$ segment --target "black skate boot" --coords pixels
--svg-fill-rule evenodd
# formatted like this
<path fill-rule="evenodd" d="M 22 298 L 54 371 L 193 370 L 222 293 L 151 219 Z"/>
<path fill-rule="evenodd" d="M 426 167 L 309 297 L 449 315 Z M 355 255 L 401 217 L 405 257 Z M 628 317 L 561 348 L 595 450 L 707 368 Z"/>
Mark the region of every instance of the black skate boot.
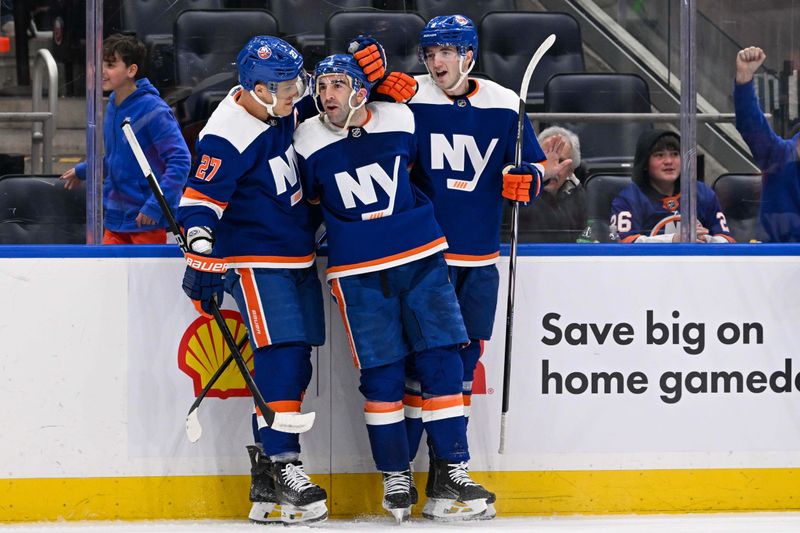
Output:
<path fill-rule="evenodd" d="M 251 462 L 251 484 L 249 497 L 252 504 L 249 516 L 251 522 L 263 524 L 272 523 L 282 523 L 281 514 L 281 507 L 277 498 L 270 469 L 271 463 L 269 459 L 258 446 L 246 446 Z"/>
<path fill-rule="evenodd" d="M 272 462 L 271 471 L 275 488 L 276 496 L 282 507 L 282 518 L 285 523 L 312 522 L 320 521 L 327 519 L 327 509 L 326 504 L 327 494 L 325 490 L 312 482 L 303 469 L 302 462 L 298 461 L 289 462 Z"/>
<path fill-rule="evenodd" d="M 410 469 L 402 472 L 383 472 L 384 497 L 382 505 L 388 511 L 392 514 L 398 523 L 407 519 L 410 515 L 412 505 L 416 504 L 418 500 L 418 495 Z"/>
<path fill-rule="evenodd" d="M 440 521 L 473 520 L 491 518 L 486 516 L 488 505 L 493 504 L 495 500 L 495 495 L 471 479 L 468 472 L 468 466 L 466 462 L 450 463 L 446 460 L 436 459 L 431 462 L 426 492 L 428 500 L 423 510 L 423 517 L 433 520 Z"/>

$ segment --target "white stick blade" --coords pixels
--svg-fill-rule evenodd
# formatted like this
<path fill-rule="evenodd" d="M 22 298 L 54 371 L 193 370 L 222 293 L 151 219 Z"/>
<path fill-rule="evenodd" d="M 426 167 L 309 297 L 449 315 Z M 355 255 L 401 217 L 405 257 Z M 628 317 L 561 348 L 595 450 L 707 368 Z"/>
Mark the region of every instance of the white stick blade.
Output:
<path fill-rule="evenodd" d="M 198 414 L 198 410 L 194 409 L 187 415 L 186 420 L 186 432 L 188 440 L 193 443 L 197 442 L 200 438 L 202 434 L 202 428 L 199 419 Z"/>
<path fill-rule="evenodd" d="M 302 433 L 308 431 L 313 425 L 315 418 L 315 413 L 285 413 L 277 412 L 271 428 L 277 431 L 288 433 Z"/>

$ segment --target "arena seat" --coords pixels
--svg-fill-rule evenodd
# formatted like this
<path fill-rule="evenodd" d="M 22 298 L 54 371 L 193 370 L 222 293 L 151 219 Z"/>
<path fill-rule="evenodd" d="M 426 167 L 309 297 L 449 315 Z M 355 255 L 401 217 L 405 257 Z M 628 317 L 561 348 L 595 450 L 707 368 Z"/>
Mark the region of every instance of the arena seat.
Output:
<path fill-rule="evenodd" d="M 480 23 L 478 67 L 495 81 L 517 93 L 519 92 L 523 75 L 532 56 L 543 40 L 551 33 L 556 35 L 556 42 L 540 61 L 531 79 L 526 102 L 534 109 L 539 109 L 544 99 L 544 87 L 549 78 L 557 73 L 568 72 L 583 72 L 585 68 L 580 27 L 575 19 L 569 14 L 552 12 L 494 12 L 486 15 Z"/>
<path fill-rule="evenodd" d="M 719 176 L 713 185 L 713 189 L 716 193 L 733 237 L 739 242 L 745 243 L 762 238 L 759 217 L 759 211 L 761 199 L 762 179 L 761 174 L 745 174 L 727 173 Z"/>
<path fill-rule="evenodd" d="M 601 242 L 609 242 L 609 223 L 611 212 L 611 203 L 621 190 L 632 182 L 630 175 L 598 174 L 593 174 L 588 177 L 584 185 L 586 193 L 588 229 L 591 234 L 591 239 Z"/>
<path fill-rule="evenodd" d="M 173 34 L 173 24 L 181 11 L 189 9 L 213 9 L 223 7 L 222 0 L 122 0 L 121 23 L 123 31 L 135 33 L 137 38 L 144 42 L 147 47 L 148 53 L 146 69 L 146 75 L 155 86 L 159 88 L 171 86 L 175 84 Z"/>
<path fill-rule="evenodd" d="M 515 0 L 472 0 L 468 2 L 461 0 L 416 0 L 416 10 L 426 21 L 436 16 L 445 15 L 461 14 L 471 19 L 477 28 L 482 18 L 488 13 L 494 11 L 513 11 L 515 8 Z"/>
<path fill-rule="evenodd" d="M 80 187 L 67 191 L 57 175 L 5 175 L 0 178 L 0 244 L 86 244 L 85 222 L 86 218 L 85 187 Z"/>
<path fill-rule="evenodd" d="M 652 113 L 648 84 L 636 74 L 614 73 L 560 73 L 550 78 L 544 88 L 544 112 L 595 113 Z M 617 121 L 572 123 L 559 121 L 557 124 L 572 130 L 578 135 L 581 141 L 582 158 L 591 171 L 592 163 L 605 164 L 612 162 L 632 162 L 637 141 L 641 133 L 652 128 L 652 123 L 648 122 Z"/>
<path fill-rule="evenodd" d="M 413 13 L 378 11 L 363 11 L 345 12 L 341 11 L 331 15 L 326 24 L 325 35 L 327 54 L 346 53 L 346 43 L 353 37 L 359 34 L 368 34 L 378 39 L 385 49 L 389 70 L 397 70 L 412 73 L 423 73 L 425 69 L 418 59 L 417 48 L 418 37 L 426 22 L 420 15 Z"/>
<path fill-rule="evenodd" d="M 193 123 L 208 118 L 216 106 L 225 96 L 230 88 L 238 83 L 236 58 L 240 50 L 255 35 L 278 35 L 278 26 L 274 17 L 266 10 L 187 10 L 180 13 L 174 24 L 175 63 L 177 84 L 185 89 L 188 94 L 179 106 L 178 118 L 182 125 Z"/>
<path fill-rule="evenodd" d="M 350 10 L 373 7 L 373 0 L 337 0 L 333 2 L 320 2 L 316 0 L 281 0 L 272 2 L 270 10 L 277 20 L 283 36 L 303 54 L 306 68 L 311 71 L 315 64 L 325 56 L 325 24 L 327 20 L 334 12 L 342 10 Z M 299 12 L 306 16 L 298 16 Z"/>

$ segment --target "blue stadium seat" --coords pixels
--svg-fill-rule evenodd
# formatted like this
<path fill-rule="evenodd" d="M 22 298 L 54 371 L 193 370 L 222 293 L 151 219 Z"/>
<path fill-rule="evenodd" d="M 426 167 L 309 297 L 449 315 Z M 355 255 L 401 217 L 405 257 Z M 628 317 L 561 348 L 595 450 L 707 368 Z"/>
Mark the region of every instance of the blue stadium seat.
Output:
<path fill-rule="evenodd" d="M 174 34 L 176 77 L 177 84 L 190 92 L 179 107 L 178 118 L 182 125 L 189 124 L 206 119 L 224 97 L 229 89 L 238 83 L 236 60 L 239 50 L 255 35 L 278 35 L 278 26 L 274 17 L 266 10 L 187 10 L 180 13 L 174 23 Z"/>
<path fill-rule="evenodd" d="M 325 36 L 327 54 L 346 52 L 346 44 L 353 37 L 359 34 L 368 34 L 378 39 L 385 49 L 389 70 L 423 73 L 425 69 L 418 59 L 417 49 L 418 37 L 426 22 L 419 14 L 388 11 L 361 11 L 345 12 L 333 13 L 326 23 Z"/>
<path fill-rule="evenodd" d="M 86 218 L 85 187 L 80 187 L 67 191 L 57 175 L 5 175 L 0 178 L 0 244 L 86 244 L 85 222 Z"/>
<path fill-rule="evenodd" d="M 544 87 L 549 78 L 555 74 L 565 72 L 583 72 L 585 68 L 580 28 L 576 20 L 570 14 L 550 12 L 494 12 L 486 15 L 479 24 L 479 55 L 477 67 L 495 81 L 517 93 L 519 92 L 523 75 L 533 54 L 546 37 L 551 33 L 556 35 L 556 42 L 541 60 L 532 76 L 526 101 L 533 106 L 541 106 L 544 99 Z"/>
<path fill-rule="evenodd" d="M 461 14 L 470 18 L 477 27 L 480 23 L 481 19 L 488 13 L 494 11 L 513 11 L 515 8 L 515 0 L 471 0 L 467 2 L 460 0 L 416 0 L 416 10 L 426 21 L 436 16 L 445 15 Z"/>
<path fill-rule="evenodd" d="M 762 176 L 758 174 L 744 174 L 729 173 L 720 175 L 713 185 L 713 189 L 716 193 L 731 232 L 736 241 L 746 243 L 752 240 L 762 240 L 764 236 L 760 225 L 759 214 L 762 186 Z"/>
<path fill-rule="evenodd" d="M 652 113 L 648 84 L 636 74 L 612 73 L 563 73 L 555 75 L 549 79 L 544 88 L 544 112 L 595 113 Z M 641 133 L 652 128 L 652 123 L 624 121 L 571 123 L 561 121 L 556 123 L 575 132 L 581 140 L 582 157 L 590 170 L 593 162 L 601 164 L 631 162 L 633 158 L 637 141 Z"/>
<path fill-rule="evenodd" d="M 160 88 L 174 85 L 175 79 L 174 69 L 173 24 L 180 12 L 187 9 L 213 9 L 222 7 L 222 0 L 122 0 L 121 23 L 123 31 L 135 33 L 137 38 L 144 42 L 148 50 L 148 56 L 146 68 L 146 75 L 155 86 Z"/>
<path fill-rule="evenodd" d="M 600 242 L 608 242 L 610 233 L 609 222 L 611 214 L 611 203 L 621 190 L 632 183 L 630 175 L 595 174 L 588 177 L 585 183 L 587 209 L 588 229 L 591 233 L 591 238 Z"/>

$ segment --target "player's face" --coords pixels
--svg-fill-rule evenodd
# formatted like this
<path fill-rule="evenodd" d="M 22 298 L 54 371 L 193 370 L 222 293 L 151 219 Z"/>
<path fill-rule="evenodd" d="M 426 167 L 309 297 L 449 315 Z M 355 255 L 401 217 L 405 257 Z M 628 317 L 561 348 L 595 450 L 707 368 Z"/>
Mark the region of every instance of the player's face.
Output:
<path fill-rule="evenodd" d="M 681 157 L 679 151 L 672 149 L 664 149 L 651 154 L 649 160 L 649 166 L 648 170 L 651 182 L 655 185 L 671 185 L 677 180 L 680 175 L 681 169 Z"/>
<path fill-rule="evenodd" d="M 114 56 L 104 58 L 102 66 L 102 91 L 116 91 L 133 80 L 137 69 L 136 65 L 126 66 L 119 53 L 115 52 Z"/>
<path fill-rule="evenodd" d="M 363 95 L 359 93 L 353 97 L 351 102 L 350 98 L 352 91 L 349 78 L 343 74 L 332 74 L 325 75 L 317 79 L 317 91 L 326 114 L 331 123 L 338 126 L 344 126 L 351 109 L 351 103 L 356 107 L 363 99 Z"/>
<path fill-rule="evenodd" d="M 292 111 L 294 100 L 298 95 L 298 89 L 296 80 L 290 80 L 278 83 L 277 88 L 275 93 L 265 91 L 266 95 L 263 99 L 268 103 L 274 103 L 273 110 L 276 115 L 281 117 L 289 115 Z"/>
<path fill-rule="evenodd" d="M 439 88 L 443 90 L 449 90 L 458 80 L 460 76 L 459 65 L 459 61 L 460 57 L 456 48 L 452 46 L 447 45 L 445 46 L 432 46 L 425 48 L 425 63 L 434 81 Z M 463 67 L 465 69 L 469 66 L 472 56 L 471 49 L 464 58 Z M 455 91 L 460 88 L 456 88 L 452 90 Z"/>

